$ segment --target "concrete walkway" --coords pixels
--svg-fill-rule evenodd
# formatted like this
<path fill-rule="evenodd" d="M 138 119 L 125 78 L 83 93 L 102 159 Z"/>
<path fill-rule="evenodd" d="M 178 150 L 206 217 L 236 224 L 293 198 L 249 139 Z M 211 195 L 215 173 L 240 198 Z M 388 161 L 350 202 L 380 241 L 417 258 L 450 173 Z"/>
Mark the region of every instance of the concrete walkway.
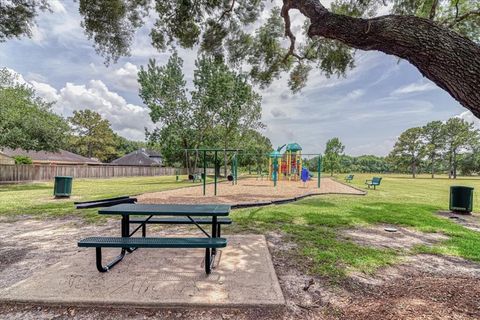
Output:
<path fill-rule="evenodd" d="M 200 249 L 140 249 L 129 255 L 120 263 L 107 273 L 99 273 L 95 267 L 95 249 L 79 249 L 78 253 L 66 257 L 60 261 L 7 288 L 0 290 L 0 302 L 14 302 L 76 306 L 86 305 L 91 306 L 154 307 L 193 307 L 197 306 L 222 307 L 251 307 L 268 306 L 272 307 L 283 306 L 285 302 L 273 266 L 264 236 L 260 235 L 237 235 L 228 237 L 228 246 L 221 251 L 216 262 L 217 266 L 208 277 L 204 272 L 203 265 L 204 250 Z M 118 250 L 111 249 L 110 256 L 116 255 Z"/>

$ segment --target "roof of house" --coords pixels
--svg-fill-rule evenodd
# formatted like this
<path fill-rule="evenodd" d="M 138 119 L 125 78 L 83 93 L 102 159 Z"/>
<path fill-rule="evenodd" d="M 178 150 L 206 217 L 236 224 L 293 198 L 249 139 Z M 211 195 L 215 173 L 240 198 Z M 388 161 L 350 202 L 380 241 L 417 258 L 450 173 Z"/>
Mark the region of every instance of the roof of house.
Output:
<path fill-rule="evenodd" d="M 2 153 L 10 157 L 19 156 L 27 156 L 31 158 L 33 162 L 42 163 L 74 164 L 101 164 L 101 162 L 96 159 L 92 159 L 64 150 L 59 150 L 58 152 L 36 151 L 26 151 L 20 148 L 16 149 L 6 148 L 2 150 Z"/>
<path fill-rule="evenodd" d="M 152 150 L 144 149 L 140 149 L 127 154 L 122 157 L 112 161 L 112 164 L 121 165 L 162 165 L 162 157 L 159 153 Z"/>

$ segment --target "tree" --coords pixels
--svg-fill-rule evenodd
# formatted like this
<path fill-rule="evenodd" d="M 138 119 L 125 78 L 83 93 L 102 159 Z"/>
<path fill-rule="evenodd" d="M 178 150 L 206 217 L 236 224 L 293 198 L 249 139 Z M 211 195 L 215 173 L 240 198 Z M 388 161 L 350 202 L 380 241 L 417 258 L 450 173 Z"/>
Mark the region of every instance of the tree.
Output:
<path fill-rule="evenodd" d="M 264 136 L 259 132 L 251 129 L 243 132 L 239 138 L 238 146 L 242 151 L 239 155 L 239 165 L 248 167 L 248 168 L 250 174 L 252 166 L 261 172 L 267 167 L 266 161 L 268 160 L 267 156 L 273 149 L 272 144 L 269 138 Z"/>
<path fill-rule="evenodd" d="M 423 131 L 421 127 L 414 127 L 416 128 L 411 128 L 402 133 L 395 144 L 390 156 L 396 163 L 400 165 L 404 165 L 408 166 L 411 170 L 412 176 L 414 178 L 416 177 L 417 169 L 425 152 L 425 145 L 422 139 Z"/>
<path fill-rule="evenodd" d="M 73 116 L 68 118 L 72 129 L 73 134 L 71 138 L 70 150 L 89 158 L 96 158 L 102 161 L 107 161 L 116 156 L 115 144 L 116 140 L 116 136 L 110 126 L 110 122 L 107 120 L 102 118 L 100 114 L 92 110 L 84 109 L 86 110 L 74 111 Z"/>
<path fill-rule="evenodd" d="M 458 155 L 462 152 L 469 149 L 472 145 L 478 138 L 478 131 L 473 129 L 473 124 L 459 118 L 451 118 L 446 122 L 445 127 L 445 131 L 446 145 L 449 168 L 449 178 L 456 179 L 457 175 Z"/>
<path fill-rule="evenodd" d="M 16 76 L 4 68 L 0 70 L 0 148 L 6 147 L 14 149 L 21 148 L 26 150 L 45 151 L 56 151 L 63 147 L 69 132 L 69 128 L 65 120 L 51 111 L 51 103 L 47 103 L 37 96 L 33 89 L 24 84 L 19 84 Z"/>
<path fill-rule="evenodd" d="M 194 80 L 195 90 L 192 94 L 192 103 L 196 104 L 199 116 L 206 120 L 210 118 L 216 129 L 216 140 L 221 141 L 221 148 L 228 149 L 229 145 L 236 144 L 234 137 L 239 136 L 244 132 L 248 130 L 255 130 L 263 126 L 260 121 L 261 115 L 261 96 L 255 92 L 251 86 L 247 82 L 244 76 L 231 71 L 222 61 L 210 58 L 202 57 L 196 63 L 197 68 L 194 73 Z M 227 176 L 227 154 L 224 152 L 224 175 Z"/>
<path fill-rule="evenodd" d="M 217 57 L 223 57 L 232 66 L 241 68 L 248 63 L 250 76 L 261 85 L 267 85 L 286 71 L 290 71 L 290 86 L 295 92 L 307 83 L 309 71 L 316 66 L 329 75 L 342 75 L 354 65 L 355 50 L 375 50 L 399 57 L 411 63 L 426 77 L 442 88 L 479 118 L 480 114 L 480 58 L 480 6 L 477 0 L 440 1 L 436 0 L 366 0 L 362 1 L 336 0 L 329 10 L 321 4 L 321 0 L 276 0 L 281 7 L 274 7 L 268 19 L 259 21 L 269 1 L 264 0 L 186 1 L 156 1 L 154 6 L 147 0 L 105 0 L 95 1 L 79 0 L 79 11 L 83 19 L 82 25 L 98 52 L 105 56 L 107 63 L 128 54 L 136 31 L 151 14 L 156 20 L 150 33 L 153 46 L 162 52 L 170 47 L 199 48 L 202 53 Z M 47 0 L 19 0 L 15 1 L 0 1 L 0 41 L 29 34 L 38 10 L 47 9 Z M 292 26 L 290 16 L 291 10 L 298 10 L 306 19 L 305 27 L 298 32 Z M 376 16 L 379 8 L 390 10 L 390 15 Z M 288 39 L 290 44 L 285 47 L 283 39 Z M 299 38 L 306 40 L 298 44 Z"/>
<path fill-rule="evenodd" d="M 194 88 L 193 92 L 188 92 L 182 71 L 183 62 L 175 52 L 165 66 L 158 66 L 154 60 L 150 61 L 147 69 L 141 68 L 139 73 L 140 95 L 145 103 L 151 110 L 150 115 L 153 122 L 161 126 L 148 135 L 152 144 L 159 144 L 163 154 L 169 163 L 174 163 L 182 160 L 184 155 L 186 167 L 196 169 L 198 160 L 198 154 L 194 153 L 193 165 L 190 158 L 182 150 L 203 147 L 214 147 L 227 149 L 239 144 L 239 138 L 245 132 L 261 127 L 261 98 L 244 79 L 243 75 L 231 71 L 222 61 L 204 57 L 200 57 L 196 62 L 193 83 Z M 227 163 L 225 154 L 224 162 Z M 225 175 L 227 169 L 225 165 Z"/>
<path fill-rule="evenodd" d="M 422 129 L 422 133 L 425 145 L 425 151 L 428 157 L 431 173 L 432 180 L 434 178 L 436 163 L 440 156 L 442 151 L 443 151 L 446 140 L 445 139 L 445 129 L 443 123 L 440 121 L 434 121 L 427 123 Z"/>
<path fill-rule="evenodd" d="M 326 171 L 330 171 L 332 177 L 335 169 L 339 169 L 340 162 L 341 156 L 344 151 L 345 146 L 341 143 L 340 139 L 336 137 L 327 141 L 326 146 L 324 158 L 325 166 Z"/>

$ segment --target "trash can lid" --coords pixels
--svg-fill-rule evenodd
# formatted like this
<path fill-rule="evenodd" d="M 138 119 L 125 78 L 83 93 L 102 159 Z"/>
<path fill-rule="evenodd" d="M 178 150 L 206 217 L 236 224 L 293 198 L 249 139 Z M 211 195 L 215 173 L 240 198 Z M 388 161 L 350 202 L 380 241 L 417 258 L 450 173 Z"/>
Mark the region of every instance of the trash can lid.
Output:
<path fill-rule="evenodd" d="M 473 191 L 474 187 L 464 186 L 451 186 L 451 188 L 459 188 L 472 189 Z"/>
<path fill-rule="evenodd" d="M 73 179 L 73 177 L 71 176 L 55 176 L 55 178 L 60 178 Z"/>

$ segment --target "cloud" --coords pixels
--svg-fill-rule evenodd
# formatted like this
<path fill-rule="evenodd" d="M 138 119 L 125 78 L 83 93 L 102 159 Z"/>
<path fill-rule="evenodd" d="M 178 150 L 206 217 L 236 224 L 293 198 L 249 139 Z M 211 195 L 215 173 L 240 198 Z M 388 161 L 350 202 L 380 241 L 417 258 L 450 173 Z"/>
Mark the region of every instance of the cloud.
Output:
<path fill-rule="evenodd" d="M 139 69 L 137 66 L 127 61 L 124 66 L 117 69 L 107 75 L 110 80 L 115 83 L 116 86 L 124 90 L 133 92 L 138 93 L 139 85 L 137 80 L 138 76 L 137 76 Z"/>
<path fill-rule="evenodd" d="M 460 114 L 455 117 L 457 117 L 462 119 L 470 123 L 473 123 L 475 128 L 480 130 L 480 119 L 475 116 L 471 111 L 465 111 Z"/>
<path fill-rule="evenodd" d="M 121 96 L 117 93 L 109 89 L 105 83 L 100 80 L 91 80 L 86 84 L 80 84 L 66 83 L 64 87 L 59 90 L 47 83 L 32 80 L 28 82 L 17 72 L 18 77 L 18 81 L 29 85 L 34 88 L 37 94 L 48 102 L 53 102 L 53 111 L 66 117 L 71 116 L 75 110 L 89 109 L 98 112 L 104 118 L 110 121 L 113 130 L 122 136 L 135 140 L 145 140 L 144 131 L 145 127 L 151 130 L 154 126 L 150 119 L 148 109 L 141 106 L 129 103 Z"/>
<path fill-rule="evenodd" d="M 408 85 L 399 88 L 395 90 L 390 94 L 395 95 L 402 95 L 407 94 L 416 93 L 433 90 L 437 89 L 437 85 L 436 87 L 432 82 L 428 82 L 420 81 L 421 82 L 412 83 Z"/>

